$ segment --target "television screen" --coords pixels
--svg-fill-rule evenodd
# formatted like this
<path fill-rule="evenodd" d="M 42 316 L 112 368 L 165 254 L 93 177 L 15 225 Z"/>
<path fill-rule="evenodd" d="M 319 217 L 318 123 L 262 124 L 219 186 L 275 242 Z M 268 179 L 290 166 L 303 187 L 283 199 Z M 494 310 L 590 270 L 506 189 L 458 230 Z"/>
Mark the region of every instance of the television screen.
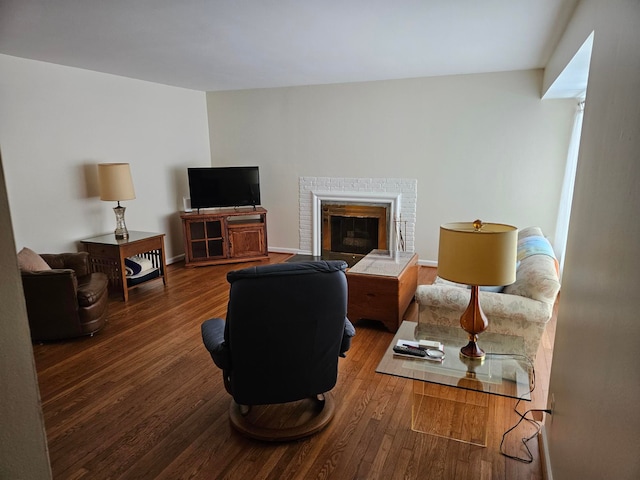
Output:
<path fill-rule="evenodd" d="M 196 209 L 218 207 L 256 206 L 260 204 L 259 170 L 257 166 L 251 167 L 206 167 L 188 168 L 188 175 L 191 203 L 191 207 Z"/>

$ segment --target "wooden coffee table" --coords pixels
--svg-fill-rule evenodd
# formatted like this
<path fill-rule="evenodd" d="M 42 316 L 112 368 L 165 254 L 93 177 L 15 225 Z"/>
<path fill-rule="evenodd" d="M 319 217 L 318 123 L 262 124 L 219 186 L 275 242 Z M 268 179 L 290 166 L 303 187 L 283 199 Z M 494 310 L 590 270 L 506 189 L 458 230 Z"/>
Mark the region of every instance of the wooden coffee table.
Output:
<path fill-rule="evenodd" d="M 384 250 L 373 250 L 347 272 L 348 288 L 348 316 L 351 321 L 362 319 L 368 319 L 382 322 L 389 331 L 396 333 L 403 319 L 403 315 L 414 297 L 417 286 L 418 262 L 418 255 L 414 253 L 402 252 L 392 252 Z"/>

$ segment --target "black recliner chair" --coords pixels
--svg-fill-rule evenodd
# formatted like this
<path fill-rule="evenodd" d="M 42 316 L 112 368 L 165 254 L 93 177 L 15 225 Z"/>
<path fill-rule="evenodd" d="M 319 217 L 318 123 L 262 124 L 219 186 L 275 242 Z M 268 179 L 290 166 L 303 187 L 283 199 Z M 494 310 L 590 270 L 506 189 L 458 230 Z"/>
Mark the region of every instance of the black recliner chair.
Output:
<path fill-rule="evenodd" d="M 328 392 L 337 384 L 338 356 L 345 356 L 356 330 L 347 318 L 347 296 L 346 263 L 342 261 L 319 261 L 265 265 L 229 272 L 227 279 L 231 285 L 226 322 L 220 318 L 209 319 L 202 324 L 202 338 L 216 365 L 222 369 L 225 388 L 233 397 L 230 409 L 230 420 L 234 428 L 251 437 L 263 440 L 290 440 L 316 433 L 332 419 L 335 407 L 332 396 Z M 281 419 L 277 419 L 277 408 L 272 408 L 270 413 L 257 413 L 250 407 L 283 404 L 310 402 L 310 420 L 301 425 L 282 426 Z"/>

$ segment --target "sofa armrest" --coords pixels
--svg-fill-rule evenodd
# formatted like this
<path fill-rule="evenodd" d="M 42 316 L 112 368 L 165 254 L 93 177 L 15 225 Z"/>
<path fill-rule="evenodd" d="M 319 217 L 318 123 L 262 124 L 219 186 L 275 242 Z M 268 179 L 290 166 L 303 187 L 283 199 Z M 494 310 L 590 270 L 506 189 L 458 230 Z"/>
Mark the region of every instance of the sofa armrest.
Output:
<path fill-rule="evenodd" d="M 507 285 L 504 289 L 504 293 L 512 295 L 520 296 L 547 303 L 553 305 L 561 288 L 556 271 L 556 260 L 548 255 L 537 254 L 524 259 L 520 263 L 516 276 L 516 280 L 513 284 Z"/>

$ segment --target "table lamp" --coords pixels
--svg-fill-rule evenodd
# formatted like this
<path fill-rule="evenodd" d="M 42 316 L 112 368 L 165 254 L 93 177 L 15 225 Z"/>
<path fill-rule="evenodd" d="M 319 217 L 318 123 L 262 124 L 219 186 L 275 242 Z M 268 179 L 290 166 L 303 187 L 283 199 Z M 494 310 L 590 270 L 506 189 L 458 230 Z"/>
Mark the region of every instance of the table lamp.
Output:
<path fill-rule="evenodd" d="M 471 285 L 471 294 L 470 303 L 460 319 L 462 329 L 468 333 L 469 343 L 461 349 L 461 356 L 473 359 L 484 359 L 485 353 L 477 344 L 478 335 L 488 328 L 488 321 L 479 303 L 479 286 L 498 286 L 512 284 L 516 278 L 517 240 L 517 227 L 502 224 L 486 223 L 477 220 L 473 222 L 461 222 L 445 224 L 440 227 L 438 262 L 438 276 L 449 281 Z"/>
<path fill-rule="evenodd" d="M 114 232 L 116 239 L 127 239 L 129 235 L 125 222 L 124 216 L 126 208 L 119 205 L 120 201 L 136 199 L 130 169 L 129 163 L 103 163 L 98 165 L 98 174 L 100 194 L 100 199 L 104 201 L 117 201 L 117 206 L 113 208 L 116 218 L 116 228 Z"/>

